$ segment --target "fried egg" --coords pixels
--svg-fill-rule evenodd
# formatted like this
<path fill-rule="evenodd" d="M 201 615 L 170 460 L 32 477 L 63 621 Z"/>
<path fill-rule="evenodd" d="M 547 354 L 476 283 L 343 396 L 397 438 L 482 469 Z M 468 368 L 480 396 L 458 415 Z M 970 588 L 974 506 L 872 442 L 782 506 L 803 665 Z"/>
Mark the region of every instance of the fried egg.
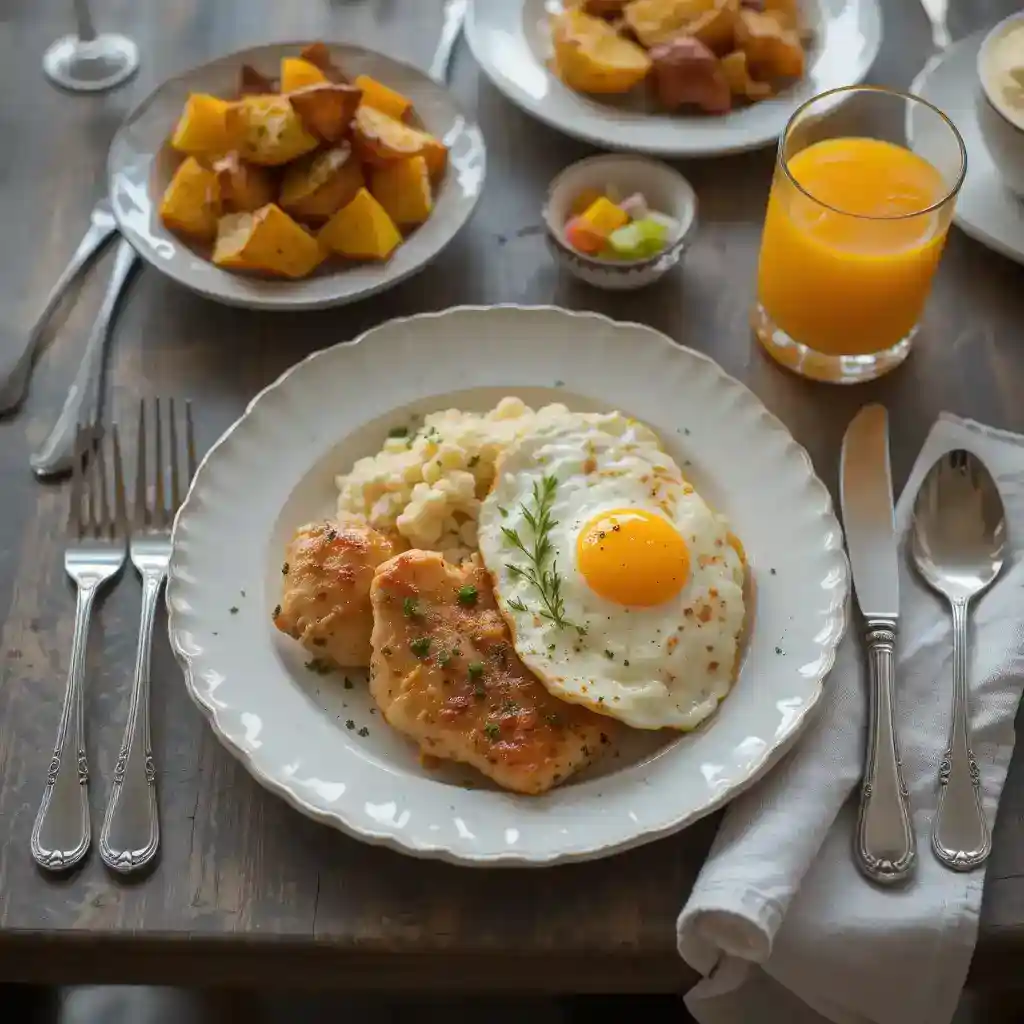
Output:
<path fill-rule="evenodd" d="M 517 654 L 553 695 L 641 728 L 691 730 L 715 711 L 735 680 L 744 621 L 744 559 L 724 520 L 700 497 L 648 427 L 620 414 L 571 414 L 520 439 L 499 460 L 495 481 L 479 512 L 479 553 L 492 577 L 500 610 L 510 625 Z"/>

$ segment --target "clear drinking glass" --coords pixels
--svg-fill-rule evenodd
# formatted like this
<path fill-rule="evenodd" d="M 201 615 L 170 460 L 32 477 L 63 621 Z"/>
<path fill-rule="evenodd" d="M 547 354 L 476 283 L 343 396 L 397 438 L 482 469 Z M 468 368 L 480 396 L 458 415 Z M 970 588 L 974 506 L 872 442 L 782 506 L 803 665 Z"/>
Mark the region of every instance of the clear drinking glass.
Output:
<path fill-rule="evenodd" d="M 829 91 L 809 100 L 792 116 L 780 143 L 763 233 L 752 327 L 759 341 L 776 360 L 802 376 L 835 383 L 853 383 L 874 379 L 899 365 L 909 353 L 952 218 L 955 200 L 966 173 L 966 147 L 956 127 L 940 110 L 916 96 L 882 88 L 858 86 Z M 915 151 L 904 146 L 904 129 L 913 118 Z"/>
<path fill-rule="evenodd" d="M 140 66 L 138 48 L 132 40 L 122 35 L 109 33 L 97 34 L 87 0 L 73 0 L 78 33 L 57 39 L 46 51 L 43 58 L 43 71 L 55 84 L 67 90 L 96 92 L 112 88 L 130 78 Z"/>

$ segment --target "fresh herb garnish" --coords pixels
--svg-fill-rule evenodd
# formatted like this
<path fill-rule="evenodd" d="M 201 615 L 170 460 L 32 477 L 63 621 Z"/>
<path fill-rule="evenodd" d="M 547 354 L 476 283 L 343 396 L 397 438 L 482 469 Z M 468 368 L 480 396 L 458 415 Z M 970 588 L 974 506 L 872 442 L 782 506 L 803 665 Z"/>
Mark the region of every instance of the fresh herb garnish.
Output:
<path fill-rule="evenodd" d="M 467 464 L 467 468 L 472 469 L 478 465 L 480 461 L 480 455 L 474 455 L 468 460 Z"/>
<path fill-rule="evenodd" d="M 390 429 L 387 434 L 388 438 L 392 438 L 399 439 L 408 437 L 409 433 L 409 428 L 406 426 L 398 426 Z"/>
<path fill-rule="evenodd" d="M 421 637 L 410 642 L 409 647 L 413 653 L 422 658 L 428 654 L 431 642 L 429 637 Z"/>
<path fill-rule="evenodd" d="M 506 567 L 514 578 L 520 579 L 534 587 L 539 592 L 542 604 L 539 614 L 561 628 L 573 627 L 581 634 L 586 630 L 565 618 L 564 600 L 561 593 L 562 578 L 558 573 L 550 537 L 551 530 L 558 524 L 550 515 L 558 480 L 548 475 L 533 487 L 533 507 L 520 506 L 523 517 L 533 533 L 533 543 L 528 547 L 515 529 L 508 527 L 501 528 L 506 541 L 526 556 L 530 564 L 528 568 L 506 562 Z M 519 599 L 514 599 L 508 605 L 518 611 L 527 611 L 525 603 Z"/>
<path fill-rule="evenodd" d="M 333 666 L 325 660 L 318 658 L 314 658 L 304 664 L 306 669 L 320 675 L 325 675 L 332 672 Z"/>
<path fill-rule="evenodd" d="M 283 575 L 288 575 L 290 567 L 288 562 L 284 562 L 282 566 L 282 571 L 281 569 Z"/>
<path fill-rule="evenodd" d="M 277 618 L 281 613 L 282 609 L 280 604 L 275 606 L 275 607 L 272 613 L 273 618 Z"/>
<path fill-rule="evenodd" d="M 354 685 L 350 678 L 345 676 L 343 682 L 344 689 L 349 690 L 353 689 Z"/>
<path fill-rule="evenodd" d="M 345 724 L 347 729 L 352 730 L 355 728 L 355 724 L 353 720 L 348 719 Z"/>
<path fill-rule="evenodd" d="M 369 731 L 366 727 L 362 727 L 358 730 L 357 735 L 364 738 L 369 735 Z"/>
<path fill-rule="evenodd" d="M 500 735 L 500 725 L 489 721 L 484 728 L 489 739 L 494 740 L 498 739 Z"/>
<path fill-rule="evenodd" d="M 416 617 L 420 614 L 417 599 L 413 597 L 406 597 L 403 601 L 403 612 L 406 617 L 411 618 Z"/>
<path fill-rule="evenodd" d="M 498 511 L 502 519 L 507 518 L 508 514 L 507 509 L 502 506 L 497 506 Z"/>
<path fill-rule="evenodd" d="M 474 695 L 479 699 L 483 699 L 486 695 L 486 691 L 483 686 L 477 685 L 474 689 Z"/>
<path fill-rule="evenodd" d="M 476 603 L 478 595 L 478 591 L 476 587 L 472 585 L 463 585 L 458 592 L 458 602 L 462 605 L 467 606 L 471 606 Z"/>
<path fill-rule="evenodd" d="M 237 606 L 233 606 L 229 608 L 229 610 L 230 614 L 234 615 L 238 613 L 239 610 Z"/>
<path fill-rule="evenodd" d="M 480 677 L 484 671 L 484 664 L 481 662 L 473 662 L 467 666 L 470 679 L 474 680 Z"/>
<path fill-rule="evenodd" d="M 448 652 L 440 652 L 437 658 L 438 664 L 443 667 L 450 663 L 452 655 Z"/>

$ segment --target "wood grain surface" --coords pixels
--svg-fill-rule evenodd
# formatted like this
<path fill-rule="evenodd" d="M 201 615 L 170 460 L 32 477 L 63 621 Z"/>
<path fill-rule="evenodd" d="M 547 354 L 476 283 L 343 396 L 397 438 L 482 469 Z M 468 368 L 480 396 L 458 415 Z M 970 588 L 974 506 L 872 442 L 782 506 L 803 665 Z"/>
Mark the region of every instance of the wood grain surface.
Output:
<path fill-rule="evenodd" d="M 303 818 L 260 789 L 218 744 L 191 705 L 160 629 L 153 656 L 153 716 L 164 836 L 162 858 L 149 878 L 127 885 L 109 875 L 94 854 L 82 870 L 59 882 L 41 877 L 29 859 L 28 839 L 53 738 L 70 651 L 73 599 L 61 565 L 64 488 L 37 484 L 28 471 L 28 453 L 42 440 L 61 406 L 104 283 L 103 269 L 85 285 L 44 358 L 24 413 L 0 426 L 0 602 L 3 662 L 0 686 L 0 980 L 156 982 L 203 985 L 270 983 L 485 990 L 680 990 L 694 980 L 674 952 L 674 921 L 715 831 L 712 819 L 674 838 L 604 862 L 539 871 L 468 871 L 368 848 Z M 538 226 L 544 186 L 560 168 L 591 151 L 527 118 L 491 87 L 460 42 L 454 61 L 453 90 L 482 125 L 489 147 L 489 176 L 480 208 L 469 227 L 432 267 L 384 296 L 341 310 L 295 316 L 251 313 L 220 307 L 174 287 L 148 268 L 137 277 L 116 327 L 108 375 L 114 411 L 149 393 L 195 398 L 200 444 L 208 447 L 259 389 L 308 352 L 348 338 L 390 317 L 462 303 L 553 303 L 643 321 L 714 358 L 750 385 L 810 451 L 820 475 L 835 489 L 840 437 L 852 413 L 865 400 L 882 400 L 891 408 L 896 484 L 902 483 L 932 422 L 943 409 L 1022 431 L 1024 271 L 953 231 L 916 353 L 903 369 L 876 385 L 838 391 L 805 383 L 777 368 L 753 345 L 746 325 L 759 236 L 773 158 L 772 151 L 685 165 L 700 201 L 700 234 L 681 271 L 642 294 L 610 296 L 560 277 L 545 251 Z M 103 190 L 105 151 L 120 119 L 163 78 L 215 55 L 255 43 L 304 38 L 354 39 L 426 66 L 440 26 L 440 0 L 95 0 L 97 23 L 135 36 L 143 58 L 136 81 L 99 98 L 61 94 L 44 82 L 38 62 L 48 42 L 71 27 L 71 0 L 5 0 L 0 11 L 0 346 L 23 337 Z M 126 711 L 140 596 L 139 582 L 129 573 L 98 610 L 88 661 L 87 711 L 94 822 L 98 827 Z M 1024 942 L 1024 752 L 1018 749 L 998 820 L 971 983 L 987 988 L 1019 984 Z M 886 41 L 872 80 L 906 86 L 928 56 L 928 26 L 916 0 L 885 0 Z M 951 25 L 956 37 L 996 20 L 1012 3 L 955 0 Z"/>

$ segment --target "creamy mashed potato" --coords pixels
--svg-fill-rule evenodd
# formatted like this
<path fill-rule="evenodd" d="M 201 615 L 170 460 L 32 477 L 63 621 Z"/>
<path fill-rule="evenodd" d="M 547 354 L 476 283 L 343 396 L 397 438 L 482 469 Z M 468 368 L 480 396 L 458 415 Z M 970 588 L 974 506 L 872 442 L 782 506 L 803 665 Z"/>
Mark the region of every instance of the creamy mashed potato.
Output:
<path fill-rule="evenodd" d="M 338 513 L 358 516 L 380 530 L 401 536 L 409 547 L 442 552 L 447 560 L 456 564 L 477 550 L 477 521 L 480 505 L 494 478 L 497 457 L 522 436 L 571 416 L 564 404 L 552 404 L 535 411 L 517 397 L 506 397 L 491 411 L 479 413 L 450 409 L 427 415 L 422 425 L 401 436 L 390 436 L 379 453 L 358 460 L 349 473 L 337 477 Z"/>

